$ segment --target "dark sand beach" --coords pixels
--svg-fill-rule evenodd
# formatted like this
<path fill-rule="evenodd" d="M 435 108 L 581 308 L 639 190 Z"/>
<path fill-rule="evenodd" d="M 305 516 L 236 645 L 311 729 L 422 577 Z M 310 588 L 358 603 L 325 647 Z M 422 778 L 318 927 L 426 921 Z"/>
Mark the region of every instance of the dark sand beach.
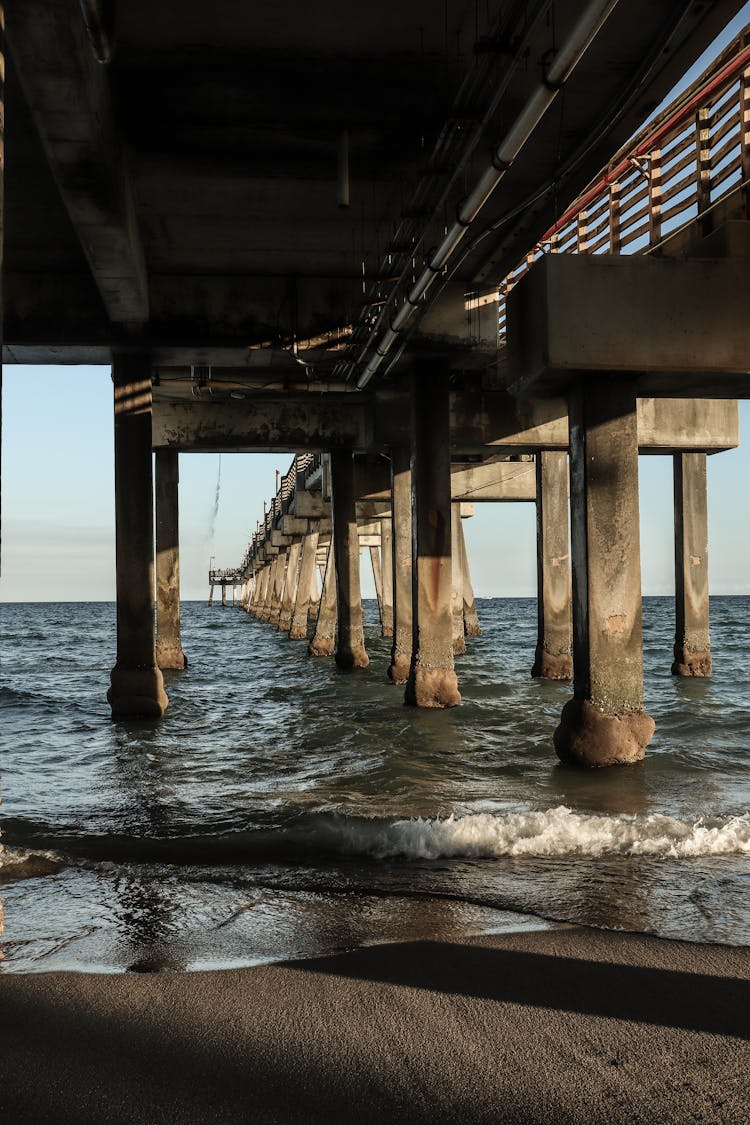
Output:
<path fill-rule="evenodd" d="M 747 1122 L 750 1112 L 750 950 L 562 926 L 549 931 L 504 933 L 448 942 L 379 945 L 322 958 L 235 970 L 182 974 L 150 972 L 109 975 L 60 973 L 0 977 L 0 1120 L 4 1123 L 76 1123 L 343 1122 Z"/>

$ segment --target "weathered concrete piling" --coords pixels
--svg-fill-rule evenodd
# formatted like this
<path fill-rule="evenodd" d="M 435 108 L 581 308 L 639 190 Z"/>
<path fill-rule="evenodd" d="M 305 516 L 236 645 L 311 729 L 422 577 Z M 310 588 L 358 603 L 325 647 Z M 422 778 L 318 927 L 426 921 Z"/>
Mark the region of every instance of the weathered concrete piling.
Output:
<path fill-rule="evenodd" d="M 708 543 L 706 469 L 706 455 L 702 453 L 676 453 L 674 457 L 675 550 L 675 595 L 676 623 L 673 674 L 682 676 L 707 677 L 712 673 L 709 626 Z"/>
<path fill-rule="evenodd" d="M 293 540 L 288 550 L 286 571 L 278 625 L 278 630 L 285 633 L 289 633 L 297 597 L 299 567 L 301 548 L 301 543 Z"/>
<path fill-rule="evenodd" d="M 571 578 L 568 527 L 568 457 L 564 451 L 540 451 L 536 459 L 537 580 L 537 642 L 531 676 L 566 681 L 572 677 L 573 662 L 571 649 L 572 635 Z"/>
<path fill-rule="evenodd" d="M 317 523 L 310 522 L 310 529 L 306 534 L 303 541 L 301 562 L 296 601 L 289 632 L 290 639 L 307 639 L 308 623 L 311 595 L 315 578 L 319 534 Z"/>
<path fill-rule="evenodd" d="M 162 669 L 183 669 L 188 665 L 182 648 L 180 622 L 179 540 L 178 499 L 179 477 L 178 454 L 176 450 L 156 450 L 155 460 L 156 538 L 156 591 L 157 613 L 156 654 L 158 666 Z"/>
<path fill-rule="evenodd" d="M 335 655 L 336 663 L 343 669 L 366 668 L 369 663 L 364 641 L 363 620 L 360 586 L 360 550 L 357 523 L 353 457 L 351 451 L 335 451 L 331 455 L 333 534 L 338 622 Z"/>
<path fill-rule="evenodd" d="M 464 581 L 463 566 L 464 558 L 461 522 L 461 502 L 451 502 L 451 598 L 453 655 L 458 656 L 465 654 L 466 650 L 464 616 Z"/>
<path fill-rule="evenodd" d="M 114 390 L 117 626 L 117 660 L 111 674 L 111 682 L 107 697 L 115 719 L 131 717 L 161 717 L 168 704 L 161 672 L 156 662 L 154 611 L 154 546 L 151 415 L 152 411 L 152 387 L 150 359 L 145 355 L 129 354 L 115 357 L 112 370 Z"/>
<path fill-rule="evenodd" d="M 380 552 L 381 560 L 382 579 L 381 632 L 383 637 L 392 637 L 394 633 L 394 615 L 393 602 L 394 598 L 393 571 L 392 517 L 385 516 L 380 520 L 381 536 L 381 548 Z"/>
<path fill-rule="evenodd" d="M 412 502 L 414 546 L 412 580 L 412 659 L 405 697 L 407 702 L 422 707 L 449 707 L 457 705 L 461 700 L 454 665 L 453 647 L 451 524 L 451 482 L 449 436 L 449 373 L 445 370 L 420 371 L 413 377 L 412 440 Z"/>
<path fill-rule="evenodd" d="M 328 548 L 327 559 L 318 615 L 313 637 L 308 647 L 308 652 L 314 656 L 330 656 L 334 653 L 336 641 L 337 617 L 337 587 L 336 582 L 333 539 Z"/>
<path fill-rule="evenodd" d="M 391 449 L 392 539 L 393 567 L 393 616 L 394 620 L 393 643 L 388 674 L 393 684 L 406 684 L 411 666 L 413 625 L 412 620 L 412 479 L 410 453 L 408 446 L 399 445 Z"/>
<path fill-rule="evenodd" d="M 608 380 L 605 388 L 594 380 L 581 378 L 569 396 L 571 440 L 571 540 L 573 563 L 574 698 L 566 705 L 554 737 L 556 751 L 563 761 L 576 761 L 589 767 L 640 761 L 655 725 L 643 706 L 642 619 L 638 483 L 638 441 L 635 385 L 631 379 Z"/>

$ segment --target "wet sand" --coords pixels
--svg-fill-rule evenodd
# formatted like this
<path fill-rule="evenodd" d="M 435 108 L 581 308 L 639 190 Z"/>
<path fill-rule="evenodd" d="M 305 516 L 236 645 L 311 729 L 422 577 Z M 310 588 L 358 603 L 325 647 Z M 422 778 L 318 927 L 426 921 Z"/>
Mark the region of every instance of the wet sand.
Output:
<path fill-rule="evenodd" d="M 750 951 L 564 927 L 552 930 L 488 935 L 463 941 L 383 945 L 323 958 L 243 969 L 187 974 L 161 973 L 0 975 L 0 1120 L 5 1124 L 160 1123 L 445 1122 L 747 1122 L 750 1118 Z"/>

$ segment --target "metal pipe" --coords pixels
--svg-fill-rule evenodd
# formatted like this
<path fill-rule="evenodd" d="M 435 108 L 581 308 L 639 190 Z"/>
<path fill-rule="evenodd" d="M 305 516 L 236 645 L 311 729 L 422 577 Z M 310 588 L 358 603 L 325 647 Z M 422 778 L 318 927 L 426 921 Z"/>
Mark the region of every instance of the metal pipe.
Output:
<path fill-rule="evenodd" d="M 579 17 L 571 32 L 551 63 L 544 79 L 533 92 L 508 132 L 493 154 L 492 161 L 460 208 L 456 220 L 408 294 L 406 299 L 368 361 L 357 383 L 358 390 L 366 387 L 395 341 L 412 319 L 423 297 L 445 266 L 480 211 L 492 194 L 537 126 L 619 0 L 592 0 Z"/>
<path fill-rule="evenodd" d="M 115 0 L 80 0 L 80 5 L 89 39 L 95 56 L 99 63 L 106 64 L 111 60 L 113 49 L 114 15 Z"/>

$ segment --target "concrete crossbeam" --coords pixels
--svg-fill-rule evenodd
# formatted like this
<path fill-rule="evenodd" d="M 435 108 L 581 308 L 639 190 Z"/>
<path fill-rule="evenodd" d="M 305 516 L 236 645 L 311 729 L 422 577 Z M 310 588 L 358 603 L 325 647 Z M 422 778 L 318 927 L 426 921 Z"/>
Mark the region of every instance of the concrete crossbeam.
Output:
<path fill-rule="evenodd" d="M 326 450 L 347 445 L 357 453 L 380 452 L 409 441 L 399 417 L 409 417 L 404 395 L 299 395 L 251 397 L 242 402 L 154 403 L 153 440 L 155 447 L 167 446 L 190 452 Z M 541 449 L 568 449 L 567 403 L 562 399 L 523 399 L 501 392 L 466 389 L 451 393 L 450 444 L 452 455 L 532 453 Z M 736 447 L 739 441 L 738 405 L 733 399 L 639 398 L 637 405 L 638 444 L 640 453 L 717 452 Z M 320 493 L 296 493 L 293 515 L 319 519 L 327 513 Z M 384 495 L 388 485 L 372 479 L 372 466 L 363 488 Z"/>
<path fill-rule="evenodd" d="M 160 404 L 155 412 L 154 447 L 171 446 L 182 450 L 254 452 L 265 451 L 328 450 L 342 445 L 360 451 L 367 446 L 366 414 L 363 400 L 351 402 L 356 396 L 303 394 L 272 397 L 254 397 L 242 403 Z"/>
<path fill-rule="evenodd" d="M 637 393 L 685 394 L 686 377 L 692 394 L 714 395 L 718 375 L 736 377 L 736 394 L 747 394 L 750 383 L 750 319 L 747 315 L 747 294 L 750 283 L 750 262 L 741 258 L 681 260 L 631 255 L 545 255 L 509 294 L 507 336 L 510 390 L 525 393 L 560 394 L 579 373 L 633 373 L 639 377 Z"/>

